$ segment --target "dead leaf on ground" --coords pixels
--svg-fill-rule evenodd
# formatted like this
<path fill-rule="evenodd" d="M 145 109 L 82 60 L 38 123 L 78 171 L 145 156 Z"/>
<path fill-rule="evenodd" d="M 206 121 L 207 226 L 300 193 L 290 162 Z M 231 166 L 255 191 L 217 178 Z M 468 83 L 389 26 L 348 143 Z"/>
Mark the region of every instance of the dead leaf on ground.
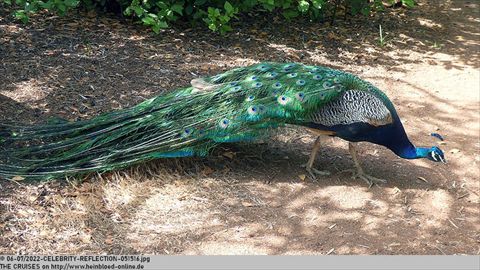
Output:
<path fill-rule="evenodd" d="M 233 159 L 235 157 L 235 153 L 233 152 L 226 152 L 222 154 L 224 156 L 230 159 Z"/>
<path fill-rule="evenodd" d="M 21 181 L 25 180 L 25 178 L 21 176 L 15 176 L 10 180 L 17 181 Z"/>
<path fill-rule="evenodd" d="M 201 173 L 207 176 L 208 175 L 212 174 L 214 171 L 211 167 L 205 166 L 205 167 L 202 171 Z"/>
<path fill-rule="evenodd" d="M 113 244 L 113 240 L 112 236 L 108 236 L 105 240 L 104 242 L 106 245 L 110 245 Z"/>
<path fill-rule="evenodd" d="M 256 205 L 250 202 L 242 202 L 242 206 L 247 207 L 253 207 Z"/>

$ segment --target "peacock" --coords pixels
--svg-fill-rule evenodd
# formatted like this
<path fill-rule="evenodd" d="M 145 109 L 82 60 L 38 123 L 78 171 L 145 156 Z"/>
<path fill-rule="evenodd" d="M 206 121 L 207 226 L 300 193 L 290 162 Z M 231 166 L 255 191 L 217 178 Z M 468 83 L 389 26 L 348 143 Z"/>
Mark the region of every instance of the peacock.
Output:
<path fill-rule="evenodd" d="M 190 86 L 152 98 L 126 109 L 105 113 L 91 119 L 77 121 L 57 120 L 38 125 L 0 124 L 0 178 L 11 179 L 17 177 L 32 179 L 47 179 L 120 169 L 138 163 L 160 158 L 173 158 L 197 156 L 205 157 L 215 145 L 223 143 L 246 142 L 269 138 L 275 129 L 287 125 L 303 126 L 318 135 L 309 159 L 304 167 L 312 177 L 329 173 L 313 168 L 314 161 L 324 135 L 338 137 L 349 142 L 349 147 L 356 169 L 356 176 L 371 184 L 385 181 L 366 174 L 360 165 L 355 146 L 356 142 L 364 141 L 384 146 L 400 157 L 407 159 L 426 158 L 435 162 L 445 162 L 444 152 L 437 147 L 415 147 L 408 138 L 393 104 L 384 93 L 371 84 L 350 73 L 326 67 L 306 65 L 298 63 L 281 63 L 265 62 L 249 66 L 236 68 L 217 75 L 193 79 Z"/>

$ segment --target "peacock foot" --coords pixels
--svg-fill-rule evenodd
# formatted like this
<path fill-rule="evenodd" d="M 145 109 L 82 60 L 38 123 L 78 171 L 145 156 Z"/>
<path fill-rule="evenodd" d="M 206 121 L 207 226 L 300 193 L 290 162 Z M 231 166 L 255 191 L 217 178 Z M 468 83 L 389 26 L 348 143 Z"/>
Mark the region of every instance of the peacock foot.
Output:
<path fill-rule="evenodd" d="M 364 173 L 365 172 L 358 172 L 358 171 L 353 174 L 352 178 L 358 178 L 362 179 L 368 183 L 370 188 L 374 185 L 383 184 L 387 183 L 387 180 L 374 177 Z"/>
<path fill-rule="evenodd" d="M 327 176 L 331 174 L 329 171 L 321 171 L 309 166 L 307 165 L 309 164 L 305 164 L 300 167 L 306 168 L 304 169 L 309 173 L 310 177 L 314 180 L 317 180 L 317 176 Z"/>

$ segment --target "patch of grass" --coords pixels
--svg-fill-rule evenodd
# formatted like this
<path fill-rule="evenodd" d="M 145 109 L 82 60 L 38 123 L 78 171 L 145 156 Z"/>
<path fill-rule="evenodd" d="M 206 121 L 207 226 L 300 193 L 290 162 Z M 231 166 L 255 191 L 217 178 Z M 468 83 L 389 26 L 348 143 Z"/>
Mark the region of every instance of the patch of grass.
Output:
<path fill-rule="evenodd" d="M 437 41 L 434 41 L 432 45 L 431 46 L 432 48 L 436 49 L 440 49 L 445 45 L 443 44 L 437 43 Z"/>
<path fill-rule="evenodd" d="M 384 35 L 382 28 L 382 27 L 383 26 L 379 25 L 379 45 L 380 47 L 384 47 L 387 43 L 387 42 L 386 38 L 387 34 Z"/>

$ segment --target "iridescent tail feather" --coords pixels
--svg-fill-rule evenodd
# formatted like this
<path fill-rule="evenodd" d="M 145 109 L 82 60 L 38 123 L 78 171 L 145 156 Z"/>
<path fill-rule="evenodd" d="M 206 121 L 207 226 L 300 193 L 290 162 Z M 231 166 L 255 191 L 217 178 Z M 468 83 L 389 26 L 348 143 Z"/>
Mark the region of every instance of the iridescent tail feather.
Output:
<path fill-rule="evenodd" d="M 285 124 L 301 125 L 308 121 L 311 114 L 346 90 L 353 87 L 370 91 L 371 85 L 348 73 L 323 67 L 317 67 L 298 64 L 270 63 L 261 63 L 253 66 L 234 69 L 221 74 L 192 81 L 192 86 L 150 99 L 130 108 L 103 114 L 88 120 L 74 122 L 56 121 L 42 125 L 30 126 L 0 124 L 0 177 L 9 178 L 19 176 L 35 179 L 42 179 L 119 169 L 137 163 L 157 158 L 196 156 L 206 156 L 211 148 L 220 143 L 227 142 L 249 141 L 269 135 L 270 130 Z"/>

